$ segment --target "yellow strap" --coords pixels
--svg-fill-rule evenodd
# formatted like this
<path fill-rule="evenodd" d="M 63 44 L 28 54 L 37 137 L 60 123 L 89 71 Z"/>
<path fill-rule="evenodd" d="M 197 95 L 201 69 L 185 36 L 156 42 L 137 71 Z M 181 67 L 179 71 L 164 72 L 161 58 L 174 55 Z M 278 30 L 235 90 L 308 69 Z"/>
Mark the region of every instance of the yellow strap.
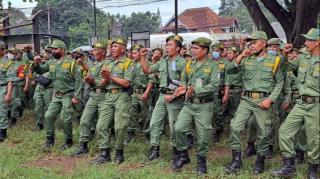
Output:
<path fill-rule="evenodd" d="M 131 63 L 131 60 L 130 59 L 126 59 L 126 61 L 124 65 L 124 71 L 126 71 Z"/>
<path fill-rule="evenodd" d="M 74 59 L 71 64 L 70 71 L 71 76 L 73 77 L 74 75 L 74 67 L 76 62 Z"/>
<path fill-rule="evenodd" d="M 5 66 L 5 70 L 7 70 L 13 62 L 12 60 L 11 60 L 7 62 Z"/>
<path fill-rule="evenodd" d="M 273 73 L 274 76 L 276 72 L 281 61 L 280 57 L 278 55 L 275 60 L 275 62 L 272 73 Z"/>
<path fill-rule="evenodd" d="M 186 74 L 189 75 L 191 71 L 191 65 L 192 61 L 191 60 L 187 62 L 186 67 Z"/>

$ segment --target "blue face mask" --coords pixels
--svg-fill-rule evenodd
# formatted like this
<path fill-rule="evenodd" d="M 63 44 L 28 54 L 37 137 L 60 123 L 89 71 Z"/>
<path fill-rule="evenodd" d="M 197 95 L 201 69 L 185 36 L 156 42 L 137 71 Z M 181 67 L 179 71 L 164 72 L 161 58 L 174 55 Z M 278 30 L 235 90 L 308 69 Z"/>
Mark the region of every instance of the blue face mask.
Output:
<path fill-rule="evenodd" d="M 213 51 L 212 54 L 213 59 L 217 59 L 220 58 L 220 53 L 216 51 Z"/>
<path fill-rule="evenodd" d="M 277 51 L 272 50 L 268 50 L 268 53 L 275 56 L 277 55 Z"/>

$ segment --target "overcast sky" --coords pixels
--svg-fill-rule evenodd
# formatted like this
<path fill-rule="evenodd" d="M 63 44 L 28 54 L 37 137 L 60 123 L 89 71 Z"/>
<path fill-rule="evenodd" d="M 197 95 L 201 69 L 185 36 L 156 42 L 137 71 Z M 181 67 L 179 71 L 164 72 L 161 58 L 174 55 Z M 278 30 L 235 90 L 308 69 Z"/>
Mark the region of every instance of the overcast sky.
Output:
<path fill-rule="evenodd" d="M 117 14 L 119 13 L 123 15 L 129 15 L 133 12 L 144 12 L 148 11 L 153 12 L 157 12 L 158 7 L 159 8 L 162 20 L 162 24 L 165 24 L 174 14 L 174 0 L 170 0 L 159 2 L 143 5 L 134 5 L 123 7 L 106 7 L 111 4 L 106 0 L 97 0 L 97 8 L 101 9 L 112 14 Z M 179 0 L 179 5 L 178 9 L 179 13 L 180 13 L 186 9 L 190 8 L 203 7 L 209 7 L 217 13 L 218 13 L 218 9 L 220 5 L 220 0 Z M 21 0 L 11 0 L 13 7 L 20 8 L 32 7 L 36 6 L 36 3 L 25 2 L 25 3 Z M 129 0 L 122 0 L 120 4 L 129 4 L 133 2 Z M 28 9 L 22 9 L 27 14 L 31 14 L 32 8 Z M 4 0 L 4 8 L 7 8 L 8 0 Z M 111 0 L 114 2 L 119 2 L 119 0 Z M 120 3 L 111 3 L 114 5 L 118 4 Z M 135 2 L 140 2 L 136 0 Z M 143 1 L 149 1 L 145 0 Z"/>

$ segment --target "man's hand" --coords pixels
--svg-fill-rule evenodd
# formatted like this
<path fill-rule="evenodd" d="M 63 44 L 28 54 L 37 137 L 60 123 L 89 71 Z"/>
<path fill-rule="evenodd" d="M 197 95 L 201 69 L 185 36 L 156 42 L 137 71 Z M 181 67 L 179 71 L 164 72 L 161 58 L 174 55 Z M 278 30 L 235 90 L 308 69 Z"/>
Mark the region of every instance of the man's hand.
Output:
<path fill-rule="evenodd" d="M 182 95 L 186 93 L 186 88 L 183 86 L 178 87 L 174 92 L 174 95 L 177 96 L 178 96 Z"/>
<path fill-rule="evenodd" d="M 34 57 L 34 61 L 37 65 L 38 64 L 42 62 L 42 57 L 39 55 L 38 55 Z"/>
<path fill-rule="evenodd" d="M 192 96 L 192 95 L 194 91 L 193 87 L 191 86 L 189 86 L 187 91 L 186 92 L 185 96 L 186 98 L 186 99 Z"/>
<path fill-rule="evenodd" d="M 26 93 L 28 92 L 29 88 L 26 84 L 23 89 L 23 92 Z"/>
<path fill-rule="evenodd" d="M 222 103 L 224 106 L 228 103 L 229 97 L 229 96 L 225 94 L 222 99 Z"/>
<path fill-rule="evenodd" d="M 293 49 L 293 45 L 291 44 L 286 44 L 283 49 L 283 53 L 286 55 L 290 54 L 291 53 Z"/>
<path fill-rule="evenodd" d="M 10 105 L 12 100 L 12 95 L 8 93 L 7 94 L 5 97 L 5 103 L 8 105 Z"/>
<path fill-rule="evenodd" d="M 287 111 L 289 109 L 290 105 L 290 103 L 286 102 L 285 101 L 282 105 L 282 109 Z"/>
<path fill-rule="evenodd" d="M 144 92 L 140 99 L 143 101 L 147 101 L 149 97 L 149 94 L 146 92 Z"/>
<path fill-rule="evenodd" d="M 258 105 L 259 107 L 266 110 L 270 108 L 272 105 L 273 101 L 270 99 L 266 99 L 264 100 L 260 103 Z"/>
<path fill-rule="evenodd" d="M 72 100 L 73 105 L 74 104 L 78 104 L 80 102 L 77 98 L 73 97 Z"/>
<path fill-rule="evenodd" d="M 249 48 L 245 48 L 247 49 L 244 49 L 242 53 L 240 55 L 243 57 L 247 57 L 251 55 L 252 53 L 252 52 Z"/>
<path fill-rule="evenodd" d="M 146 57 L 148 53 L 148 49 L 146 48 L 142 48 L 140 51 L 141 57 Z"/>
<path fill-rule="evenodd" d="M 171 103 L 169 102 L 173 101 L 174 97 L 175 96 L 169 95 L 165 95 L 164 98 L 166 102 Z"/>
<path fill-rule="evenodd" d="M 94 85 L 95 83 L 95 81 L 93 77 L 91 76 L 86 76 L 88 77 L 84 77 L 86 78 L 84 79 L 86 83 L 88 83 L 90 85 Z"/>

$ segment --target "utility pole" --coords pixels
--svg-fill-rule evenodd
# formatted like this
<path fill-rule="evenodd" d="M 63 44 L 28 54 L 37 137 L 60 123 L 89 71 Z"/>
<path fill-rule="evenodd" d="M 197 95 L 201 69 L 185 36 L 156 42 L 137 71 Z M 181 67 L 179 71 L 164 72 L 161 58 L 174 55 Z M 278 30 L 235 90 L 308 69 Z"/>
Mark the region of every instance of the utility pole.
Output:
<path fill-rule="evenodd" d="M 96 24 L 96 0 L 93 0 L 94 12 L 94 39 L 97 40 L 96 38 L 97 38 Z"/>
<path fill-rule="evenodd" d="M 177 36 L 178 32 L 178 0 L 175 0 L 175 33 Z"/>
<path fill-rule="evenodd" d="M 48 2 L 46 3 L 47 5 L 47 17 L 48 25 L 47 26 L 48 30 L 48 34 L 51 35 L 51 26 L 50 11 L 50 7 Z M 49 38 L 48 41 L 49 39 L 49 44 L 51 44 L 51 37 L 49 37 Z"/>

